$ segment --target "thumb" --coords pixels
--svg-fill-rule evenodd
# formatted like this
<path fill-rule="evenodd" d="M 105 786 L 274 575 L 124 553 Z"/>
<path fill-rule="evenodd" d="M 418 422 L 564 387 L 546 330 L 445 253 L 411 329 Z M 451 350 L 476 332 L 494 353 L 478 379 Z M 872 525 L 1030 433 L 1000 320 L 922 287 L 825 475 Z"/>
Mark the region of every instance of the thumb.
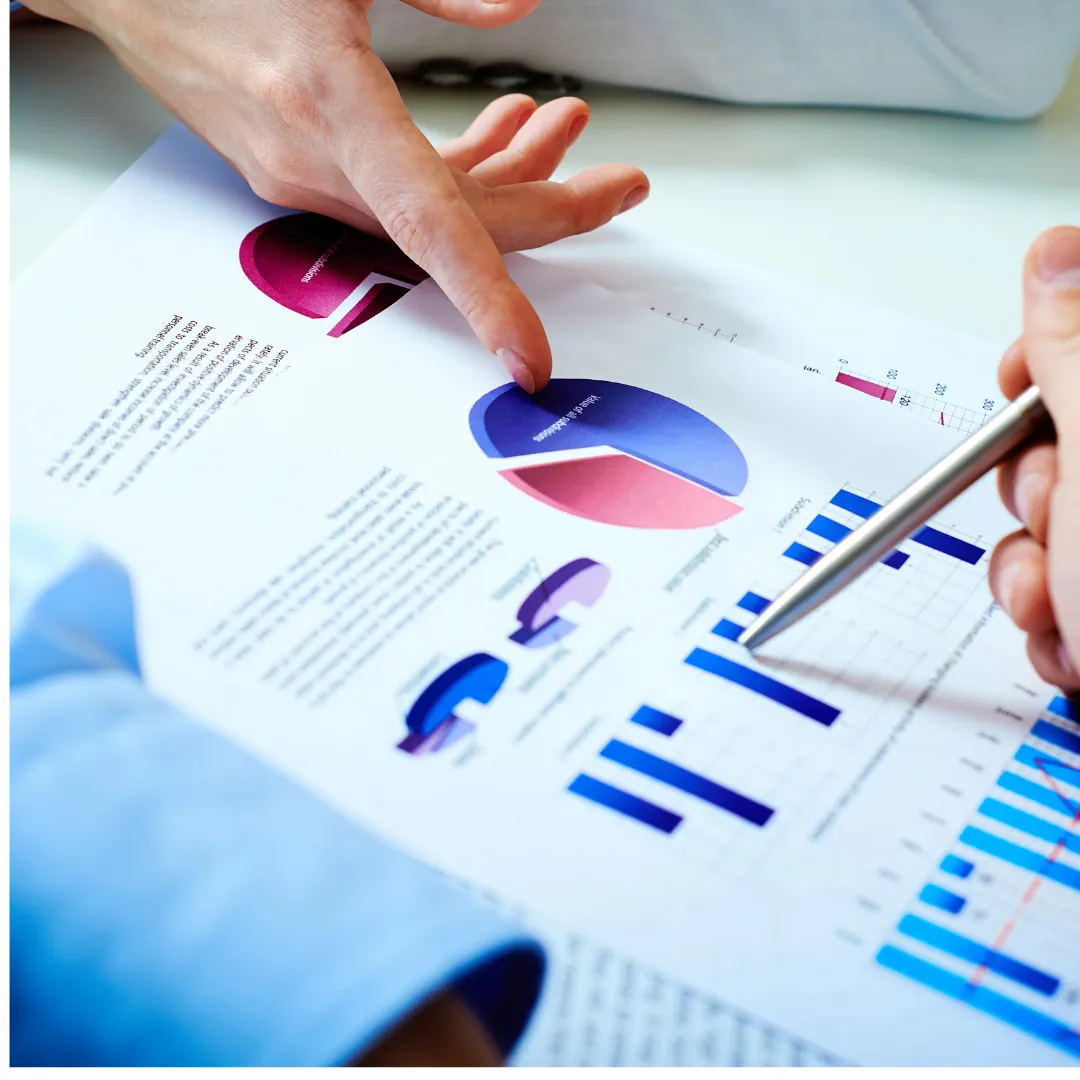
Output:
<path fill-rule="evenodd" d="M 419 10 L 447 21 L 476 28 L 490 28 L 501 27 L 517 21 L 529 14 L 539 6 L 541 0 L 403 0 L 409 5 Z"/>
<path fill-rule="evenodd" d="M 1048 561 L 1050 590 L 1059 630 L 1075 671 L 1080 669 L 1080 527 L 1080 228 L 1058 227 L 1041 235 L 1029 250 L 1024 272 L 1024 349 L 1032 381 L 1039 386 L 1045 403 L 1054 421 L 1057 435 L 1057 482 L 1051 497 Z"/>

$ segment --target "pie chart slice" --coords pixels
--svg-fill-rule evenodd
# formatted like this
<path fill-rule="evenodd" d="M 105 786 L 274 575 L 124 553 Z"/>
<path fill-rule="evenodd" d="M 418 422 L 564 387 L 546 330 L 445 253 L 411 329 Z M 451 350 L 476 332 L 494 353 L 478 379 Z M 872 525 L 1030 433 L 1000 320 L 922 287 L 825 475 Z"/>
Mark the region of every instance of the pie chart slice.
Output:
<path fill-rule="evenodd" d="M 554 378 L 542 392 L 529 396 L 512 383 L 495 389 L 476 402 L 470 413 L 470 428 L 479 446 L 490 458 L 536 458 L 500 471 L 502 476 L 532 498 L 561 511 L 604 524 L 653 529 L 689 529 L 714 526 L 736 515 L 741 508 L 728 497 L 742 492 L 748 476 L 747 462 L 734 440 L 707 417 L 674 400 L 642 388 L 603 380 Z M 602 449 L 615 452 L 568 458 L 565 451 Z M 562 451 L 558 460 L 549 460 L 551 451 Z"/>

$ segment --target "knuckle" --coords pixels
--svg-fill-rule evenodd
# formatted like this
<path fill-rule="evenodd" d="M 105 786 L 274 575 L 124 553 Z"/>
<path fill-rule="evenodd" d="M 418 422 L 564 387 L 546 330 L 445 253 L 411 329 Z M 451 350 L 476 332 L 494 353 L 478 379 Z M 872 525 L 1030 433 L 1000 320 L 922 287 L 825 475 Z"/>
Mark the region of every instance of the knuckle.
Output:
<path fill-rule="evenodd" d="M 391 239 L 415 262 L 423 266 L 430 258 L 435 249 L 437 229 L 435 224 L 439 217 L 451 211 L 450 200 L 442 198 L 436 202 L 409 193 L 397 196 L 385 204 L 379 216 L 382 223 Z"/>

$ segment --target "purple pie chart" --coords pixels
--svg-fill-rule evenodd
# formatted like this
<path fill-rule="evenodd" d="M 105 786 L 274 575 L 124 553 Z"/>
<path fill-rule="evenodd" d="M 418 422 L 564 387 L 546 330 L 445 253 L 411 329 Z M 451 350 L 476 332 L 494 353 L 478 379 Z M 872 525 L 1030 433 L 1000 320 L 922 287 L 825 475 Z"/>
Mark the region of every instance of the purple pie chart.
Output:
<path fill-rule="evenodd" d="M 513 383 L 499 387 L 477 400 L 469 415 L 470 429 L 479 447 L 491 459 L 515 459 L 499 474 L 525 494 L 557 510 L 603 524 L 646 529 L 689 529 L 714 526 L 736 515 L 742 508 L 730 498 L 743 492 L 749 474 L 746 460 L 735 441 L 713 421 L 678 401 L 640 387 L 596 379 L 553 379 L 541 392 L 529 396 Z"/>

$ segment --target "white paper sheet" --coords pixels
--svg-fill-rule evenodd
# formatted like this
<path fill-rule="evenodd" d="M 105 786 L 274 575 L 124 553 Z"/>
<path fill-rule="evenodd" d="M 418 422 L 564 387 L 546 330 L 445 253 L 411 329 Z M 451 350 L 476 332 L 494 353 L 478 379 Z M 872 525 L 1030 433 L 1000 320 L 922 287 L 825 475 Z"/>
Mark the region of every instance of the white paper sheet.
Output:
<path fill-rule="evenodd" d="M 18 284 L 14 305 L 15 510 L 77 526 L 115 549 L 134 570 L 149 679 L 155 687 L 432 864 L 613 953 L 838 1059 L 864 1063 L 1066 1063 L 1077 1054 L 1080 874 L 1067 789 L 1080 762 L 1069 721 L 1045 712 L 1053 696 L 1023 660 L 1020 638 L 989 600 L 985 550 L 1011 525 L 985 482 L 947 509 L 928 534 L 753 660 L 723 636 L 725 621 L 746 623 L 753 594 L 771 598 L 831 536 L 952 445 L 956 428 L 905 421 L 902 410 L 740 347 L 687 330 L 576 278 L 519 258 L 511 266 L 549 327 L 559 378 L 539 419 L 474 339 L 430 282 L 370 320 L 331 337 L 377 278 L 328 290 L 317 317 L 281 305 L 243 269 L 243 238 L 281 212 L 262 204 L 190 137 L 174 131 L 116 186 L 78 230 Z M 440 719 L 419 754 L 403 751 L 407 715 Z M 437 707 L 450 668 L 473 699 Z M 345 241 L 331 240 L 305 272 L 317 283 Z M 966 879 L 937 868 L 948 855 L 974 864 Z M 948 370 L 952 339 L 924 349 Z M 872 340 L 870 316 L 848 340 Z M 599 804 L 615 788 L 623 810 Z"/>

